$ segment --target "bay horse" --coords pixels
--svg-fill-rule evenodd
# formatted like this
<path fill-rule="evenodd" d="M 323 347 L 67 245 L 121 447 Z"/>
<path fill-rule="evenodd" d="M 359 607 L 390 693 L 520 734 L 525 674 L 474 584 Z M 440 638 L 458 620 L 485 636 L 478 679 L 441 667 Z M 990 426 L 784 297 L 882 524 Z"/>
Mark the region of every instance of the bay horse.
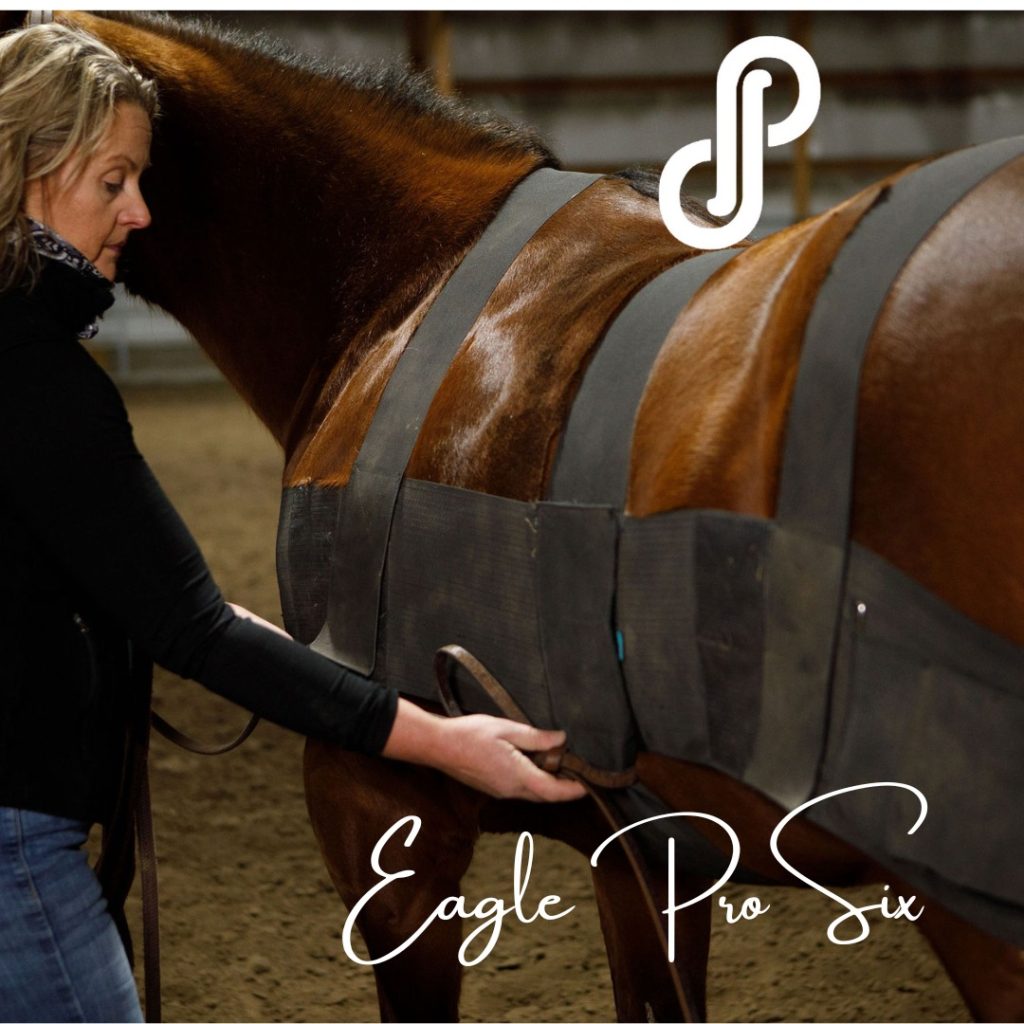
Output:
<path fill-rule="evenodd" d="M 193 334 L 283 448 L 285 486 L 344 487 L 387 378 L 439 289 L 519 180 L 555 159 L 530 132 L 461 108 L 397 69 L 341 71 L 193 24 L 140 15 L 99 16 L 66 12 L 56 18 L 94 33 L 159 83 L 162 109 L 145 189 L 155 220 L 125 256 L 126 283 L 133 292 L 170 312 Z M 1024 233 L 1013 213 L 1024 199 L 1024 161 L 1002 168 L 947 215 L 905 266 L 876 327 L 861 383 L 852 536 L 979 623 L 1018 645 L 1024 643 L 1024 467 L 1022 463 L 1024 352 Z M 407 476 L 525 501 L 540 500 L 581 367 L 610 319 L 643 282 L 694 253 L 666 233 L 649 175 L 608 176 L 557 213 L 529 242 L 490 299 L 449 371 L 416 444 Z M 637 518 L 679 508 L 716 508 L 771 518 L 776 502 L 781 436 L 808 309 L 843 240 L 892 179 L 886 179 L 830 210 L 750 246 L 710 280 L 677 320 L 663 346 L 637 417 L 626 511 Z M 416 813 L 424 832 L 395 865 L 417 871 L 416 893 L 376 899 L 360 921 L 371 954 L 392 950 L 446 897 L 457 893 L 479 831 L 529 831 L 561 839 L 589 855 L 608 832 L 586 804 L 553 807 L 494 801 L 436 773 L 308 743 L 304 767 L 310 816 L 333 881 L 349 907 L 379 879 L 369 867 L 372 845 L 397 819 Z M 671 807 L 721 815 L 739 832 L 746 867 L 778 882 L 792 881 L 768 853 L 768 838 L 783 812 L 766 797 L 711 769 L 643 751 L 638 776 Z M 681 1009 L 665 984 L 661 951 L 633 914 L 638 895 L 632 878 L 613 862 L 593 874 L 620 1019 L 674 1019 Z M 918 922 L 976 1019 L 1024 1018 L 1023 954 L 930 901 Z M 460 925 L 445 920 L 399 957 L 376 967 L 381 1017 L 450 1020 L 458 1017 Z M 787 833 L 786 859 L 824 884 L 885 883 L 909 899 L 910 887 L 845 843 L 802 821 Z M 692 1015 L 702 1016 L 710 913 L 707 899 L 682 915 L 678 958 L 693 995 Z M 683 875 L 677 892 L 703 891 L 707 880 Z"/>

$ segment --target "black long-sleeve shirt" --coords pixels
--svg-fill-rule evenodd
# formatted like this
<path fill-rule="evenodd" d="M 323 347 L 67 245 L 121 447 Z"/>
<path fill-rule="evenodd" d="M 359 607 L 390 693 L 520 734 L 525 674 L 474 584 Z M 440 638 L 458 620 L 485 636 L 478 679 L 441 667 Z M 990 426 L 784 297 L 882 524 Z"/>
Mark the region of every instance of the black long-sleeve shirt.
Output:
<path fill-rule="evenodd" d="M 386 740 L 394 718 L 397 695 L 292 642 L 235 615 L 222 598 L 195 543 L 136 448 L 124 405 L 113 383 L 77 341 L 77 331 L 110 303 L 109 290 L 65 265 L 47 261 L 34 291 L 0 295 L 0 679 L 0 803 L 90 820 L 103 820 L 109 795 L 109 766 L 101 764 L 112 741 L 110 684 L 90 667 L 98 655 L 82 648 L 85 628 L 102 640 L 101 664 L 125 637 L 160 664 L 288 728 L 356 750 L 378 752 Z"/>

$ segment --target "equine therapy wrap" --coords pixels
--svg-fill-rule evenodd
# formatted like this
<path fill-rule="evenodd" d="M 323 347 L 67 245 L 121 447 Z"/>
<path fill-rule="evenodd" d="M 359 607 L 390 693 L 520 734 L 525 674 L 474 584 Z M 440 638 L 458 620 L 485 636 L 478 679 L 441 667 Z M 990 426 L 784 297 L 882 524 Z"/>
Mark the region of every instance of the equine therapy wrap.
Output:
<path fill-rule="evenodd" d="M 445 287 L 397 366 L 346 488 L 294 487 L 283 494 L 278 545 L 279 576 L 287 628 L 302 641 L 411 695 L 434 698 L 429 669 L 435 649 L 454 642 L 471 651 L 499 678 L 535 725 L 566 729 L 573 751 L 602 768 L 624 769 L 640 748 L 715 768 L 748 784 L 790 811 L 815 796 L 862 783 L 894 781 L 915 786 L 930 800 L 929 816 L 913 836 L 905 834 L 918 809 L 903 791 L 880 787 L 818 803 L 805 814 L 979 927 L 1024 946 L 1024 818 L 1016 812 L 1024 760 L 1024 650 L 976 624 L 883 559 L 848 538 L 859 367 L 891 283 L 922 239 L 957 201 L 1005 163 L 1024 153 L 1024 136 L 954 153 L 905 175 L 863 216 L 831 267 L 809 319 L 785 436 L 778 506 L 773 520 L 713 509 L 680 509 L 640 519 L 623 512 L 633 419 L 653 360 L 679 311 L 734 251 L 700 254 L 660 274 L 625 305 L 592 358 L 574 403 L 545 501 L 523 502 L 401 476 L 444 370 L 516 252 L 553 211 L 590 183 L 581 176 L 539 170 L 517 188 L 481 242 L 496 254 L 483 271 L 468 258 Z M 469 695 L 469 710 L 493 710 Z"/>

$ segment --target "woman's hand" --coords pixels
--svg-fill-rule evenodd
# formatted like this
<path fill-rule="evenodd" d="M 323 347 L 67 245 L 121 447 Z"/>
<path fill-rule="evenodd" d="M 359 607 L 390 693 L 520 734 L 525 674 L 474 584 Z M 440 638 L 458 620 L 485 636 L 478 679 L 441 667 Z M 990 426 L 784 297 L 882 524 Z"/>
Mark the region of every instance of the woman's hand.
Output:
<path fill-rule="evenodd" d="M 385 756 L 438 768 L 460 781 L 492 796 L 517 798 L 535 801 L 557 801 L 577 799 L 586 793 L 578 782 L 559 778 L 537 767 L 522 751 L 541 751 L 556 747 L 565 742 L 564 732 L 543 730 L 489 715 L 474 715 L 458 718 L 446 718 L 426 712 L 411 702 L 400 698 L 394 725 L 382 752 Z"/>

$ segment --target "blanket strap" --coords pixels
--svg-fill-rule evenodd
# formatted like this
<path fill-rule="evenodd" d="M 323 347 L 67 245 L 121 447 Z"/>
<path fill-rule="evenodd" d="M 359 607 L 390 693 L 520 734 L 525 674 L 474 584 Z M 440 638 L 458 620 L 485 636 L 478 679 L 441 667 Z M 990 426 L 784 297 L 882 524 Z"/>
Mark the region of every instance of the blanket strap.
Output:
<path fill-rule="evenodd" d="M 326 623 L 310 647 L 361 673 L 371 675 L 375 665 L 382 582 L 388 543 L 403 475 L 432 400 L 451 363 L 490 296 L 525 244 L 553 214 L 601 176 L 572 173 L 543 168 L 529 175 L 513 191 L 497 215 L 448 280 L 405 349 L 389 379 L 346 486 L 339 495 Z"/>
<path fill-rule="evenodd" d="M 656 276 L 633 296 L 611 325 L 588 366 L 570 412 L 547 495 L 547 501 L 626 507 L 629 463 L 636 414 L 652 368 L 671 328 L 693 297 L 716 271 L 732 259 L 742 249 L 729 249 L 692 255 Z"/>

